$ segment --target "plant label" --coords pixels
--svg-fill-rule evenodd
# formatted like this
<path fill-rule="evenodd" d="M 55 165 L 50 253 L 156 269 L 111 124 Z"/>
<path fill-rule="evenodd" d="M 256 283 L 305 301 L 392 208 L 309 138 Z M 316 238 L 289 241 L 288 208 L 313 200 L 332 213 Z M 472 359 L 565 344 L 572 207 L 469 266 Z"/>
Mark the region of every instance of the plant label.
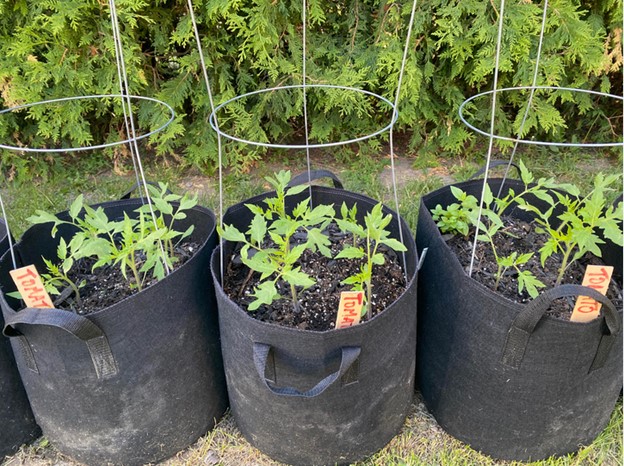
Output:
<path fill-rule="evenodd" d="M 605 296 L 614 270 L 612 266 L 604 266 L 588 265 L 583 280 L 582 285 L 596 290 Z M 588 322 L 598 317 L 602 304 L 587 296 L 578 296 L 570 321 L 579 322 Z"/>
<path fill-rule="evenodd" d="M 51 300 L 34 265 L 31 265 L 10 271 L 10 274 L 27 307 L 32 308 L 54 308 Z"/>
<path fill-rule="evenodd" d="M 337 329 L 349 327 L 358 324 L 360 321 L 364 299 L 364 291 L 346 291 L 341 293 L 339 307 L 335 328 Z"/>

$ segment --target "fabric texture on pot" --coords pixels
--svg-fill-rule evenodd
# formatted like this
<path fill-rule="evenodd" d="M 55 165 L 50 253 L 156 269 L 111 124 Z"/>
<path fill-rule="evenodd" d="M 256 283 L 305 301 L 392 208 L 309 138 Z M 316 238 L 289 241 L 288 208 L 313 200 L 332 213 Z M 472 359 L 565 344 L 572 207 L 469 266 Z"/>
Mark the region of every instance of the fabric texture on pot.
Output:
<path fill-rule="evenodd" d="M 224 294 L 220 281 L 220 248 L 215 249 L 211 264 L 217 295 L 223 354 L 231 409 L 239 429 L 250 443 L 274 459 L 291 464 L 317 465 L 353 462 L 377 451 L 399 432 L 409 411 L 413 395 L 415 363 L 416 311 L 416 269 L 417 257 L 414 240 L 403 221 L 401 225 L 406 247 L 407 288 L 400 298 L 371 320 L 349 328 L 319 332 L 284 327 L 256 320 Z M 311 205 L 332 204 L 339 209 L 343 201 L 350 207 L 357 203 L 359 220 L 377 203 L 368 197 L 334 188 L 311 186 Z M 224 222 L 246 231 L 252 217 L 250 210 L 241 203 L 229 208 L 224 217 Z M 287 197 L 287 209 L 291 209 L 310 194 L 307 190 L 300 194 Z M 268 193 L 246 200 L 247 204 L 261 204 L 264 198 L 275 193 Z M 393 238 L 398 238 L 399 224 L 394 218 L 389 227 Z M 225 258 L 234 246 L 230 243 L 225 243 Z M 384 208 L 384 215 L 393 212 Z"/>
<path fill-rule="evenodd" d="M 594 295 L 594 290 L 576 285 L 564 285 L 548 290 L 527 305 L 513 303 L 470 278 L 443 239 L 429 212 L 439 204 L 445 207 L 455 200 L 448 186 L 424 196 L 421 201 L 416 239 L 418 251 L 428 247 L 428 254 L 420 271 L 417 361 L 417 381 L 426 405 L 438 422 L 447 432 L 484 453 L 500 459 L 535 460 L 576 451 L 580 446 L 590 444 L 607 424 L 622 387 L 622 309 L 617 310 L 602 296 L 604 315 L 589 323 L 574 323 L 543 315 L 552 299 L 562 296 Z M 454 185 L 480 198 L 482 179 Z M 506 184 L 518 192 L 522 182 L 507 179 Z M 516 208 L 511 214 L 529 221 L 526 213 Z M 502 180 L 489 180 L 492 191 L 496 193 Z"/>
<path fill-rule="evenodd" d="M 210 255 L 216 243 L 215 218 L 209 210 L 197 206 L 187 212 L 187 219 L 176 221 L 175 228 L 183 231 L 192 224 L 196 227 L 189 239 L 201 245 L 195 255 L 165 278 L 120 302 L 85 316 L 62 310 L 28 308 L 16 313 L 17 301 L 3 295 L 0 299 L 6 325 L 3 333 L 11 336 L 18 366 L 36 418 L 45 435 L 61 452 L 90 465 L 114 464 L 135 465 L 159 461 L 185 448 L 214 426 L 228 405 L 218 335 L 218 321 L 214 292 L 209 272 Z M 20 265 L 34 264 L 44 271 L 41 256 L 54 257 L 60 235 L 69 242 L 72 227 L 61 225 L 56 240 L 50 237 L 50 224 L 31 226 L 16 247 Z M 130 217 L 141 204 L 137 198 L 101 204 L 110 219 L 121 219 L 126 212 Z M 0 262 L 0 283 L 5 291 L 15 289 L 10 282 L 9 271 L 12 267 L 7 252 Z"/>
<path fill-rule="evenodd" d="M 34 419 L 27 396 L 22 384 L 15 362 L 9 340 L 0 335 L 0 427 L 0 462 L 4 456 L 14 452 L 23 444 L 31 441 L 39 437 L 41 432 Z M 0 219 L 0 255 L 8 250 L 8 236 L 4 222 Z M 0 326 L 5 324 L 0 314 Z"/>

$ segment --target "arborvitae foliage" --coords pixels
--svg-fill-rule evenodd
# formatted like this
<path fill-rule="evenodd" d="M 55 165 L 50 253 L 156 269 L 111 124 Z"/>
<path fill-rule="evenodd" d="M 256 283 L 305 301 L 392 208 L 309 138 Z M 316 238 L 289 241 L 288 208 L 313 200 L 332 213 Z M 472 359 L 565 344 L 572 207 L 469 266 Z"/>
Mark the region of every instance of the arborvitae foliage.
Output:
<path fill-rule="evenodd" d="M 399 107 L 398 129 L 413 131 L 412 146 L 422 151 L 459 152 L 478 139 L 458 120 L 457 107 L 467 97 L 492 87 L 499 2 L 476 0 L 419 0 Z M 65 96 L 119 93 L 107 1 L 99 0 L 8 0 L 0 3 L 0 105 L 5 107 Z M 208 123 L 210 109 L 185 0 L 117 0 L 131 93 L 156 97 L 172 105 L 178 113 L 175 124 L 149 141 L 157 154 L 177 153 L 203 168 L 213 170 L 216 163 L 216 138 Z M 301 1 L 249 0 L 194 0 L 216 104 L 252 90 L 302 83 Z M 367 89 L 393 101 L 412 1 L 374 0 L 308 0 L 307 76 L 308 84 L 334 84 Z M 575 87 L 621 93 L 622 39 L 622 12 L 619 0 L 551 0 L 538 84 Z M 38 107 L 18 114 L 0 116 L 0 142 L 39 146 L 68 146 L 115 140 L 125 135 L 120 107 L 105 107 L 101 102 L 77 101 L 70 105 Z M 591 95 L 561 94 L 537 96 L 522 134 L 550 140 L 583 140 L 589 133 L 594 141 L 613 138 L 612 129 L 621 125 L 621 105 L 603 100 L 595 106 Z M 303 140 L 302 93 L 298 91 L 268 93 L 234 102 L 218 114 L 223 129 L 245 139 L 282 142 Z M 391 112 L 385 103 L 341 91 L 308 90 L 311 136 L 317 142 L 357 137 L 388 124 Z M 519 0 L 507 2 L 499 87 L 530 85 L 541 19 L 541 3 Z M 518 130 L 527 94 L 501 94 L 497 133 L 512 134 Z M 258 149 L 227 143 L 226 164 L 243 171 L 262 154 Z M 137 104 L 138 123 L 143 129 L 157 127 L 164 119 L 162 109 L 146 103 Z M 42 158 L 2 153 L 2 166 L 25 171 Z M 476 124 L 487 129 L 489 102 L 486 97 L 467 109 Z"/>

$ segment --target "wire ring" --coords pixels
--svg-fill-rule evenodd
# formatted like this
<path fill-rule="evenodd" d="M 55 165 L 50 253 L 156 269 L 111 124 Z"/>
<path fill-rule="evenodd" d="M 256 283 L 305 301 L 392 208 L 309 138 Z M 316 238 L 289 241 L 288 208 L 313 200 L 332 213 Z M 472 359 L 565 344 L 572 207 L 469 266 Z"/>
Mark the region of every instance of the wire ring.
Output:
<path fill-rule="evenodd" d="M 40 105 L 79 100 L 85 100 L 103 98 L 123 98 L 149 101 L 166 107 L 169 111 L 170 115 L 169 120 L 158 128 L 142 135 L 115 142 L 89 146 L 51 149 L 45 148 L 34 148 L 13 146 L 0 144 L 0 149 L 5 149 L 14 151 L 44 153 L 50 153 L 71 152 L 101 149 L 141 140 L 149 137 L 161 131 L 174 121 L 175 115 L 173 108 L 165 102 L 150 97 L 116 94 L 77 96 L 46 100 L 28 104 L 17 106 L 2 110 L 0 110 L 0 115 L 11 112 Z"/>
<path fill-rule="evenodd" d="M 215 108 L 209 118 L 210 125 L 218 134 L 228 139 L 242 143 L 257 146 L 269 148 L 292 149 L 304 149 L 332 147 L 354 143 L 366 140 L 374 137 L 390 130 L 396 122 L 398 118 L 398 112 L 395 105 L 390 101 L 382 96 L 366 90 L 351 87 L 325 84 L 309 84 L 304 85 L 297 85 L 281 86 L 258 90 L 236 96 L 224 102 Z M 288 144 L 266 143 L 240 138 L 222 131 L 215 122 L 216 113 L 221 109 L 233 102 L 250 96 L 265 93 L 288 89 L 308 89 L 311 88 L 321 88 L 336 89 L 352 91 L 371 96 L 385 103 L 392 109 L 393 113 L 391 121 L 388 125 L 372 133 L 356 138 L 342 141 L 334 142 L 311 144 Z"/>
<path fill-rule="evenodd" d="M 519 86 L 486 91 L 475 95 L 465 100 L 460 106 L 458 111 L 460 120 L 468 127 L 477 133 L 490 138 L 526 144 L 567 147 L 611 147 L 624 146 L 624 142 L 600 143 L 578 143 L 562 142 L 540 141 L 531 140 L 508 137 L 486 132 L 469 123 L 464 116 L 463 111 L 465 106 L 470 102 L 478 98 L 491 94 L 509 91 L 530 90 L 542 89 L 543 90 L 558 90 L 584 93 L 606 97 L 624 101 L 624 97 L 596 91 L 573 88 L 549 86 Z"/>

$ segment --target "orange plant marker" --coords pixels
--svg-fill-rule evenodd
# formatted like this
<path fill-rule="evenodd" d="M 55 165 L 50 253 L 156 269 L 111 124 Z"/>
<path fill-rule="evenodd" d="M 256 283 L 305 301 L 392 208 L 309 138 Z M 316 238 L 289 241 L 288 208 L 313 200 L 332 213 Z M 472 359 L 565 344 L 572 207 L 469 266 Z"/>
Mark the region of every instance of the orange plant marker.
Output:
<path fill-rule="evenodd" d="M 338 329 L 356 325 L 360 322 L 362 309 L 364 300 L 364 291 L 346 291 L 341 293 L 339 308 L 335 328 Z"/>
<path fill-rule="evenodd" d="M 34 265 L 29 265 L 9 272 L 20 293 L 27 307 L 34 308 L 54 308 L 50 297 L 44 287 L 40 277 Z"/>
<path fill-rule="evenodd" d="M 613 271 L 613 266 L 604 266 L 588 265 L 583 280 L 582 285 L 594 289 L 604 295 L 606 295 Z M 579 322 L 588 322 L 598 317 L 602 304 L 587 296 L 578 296 L 570 321 Z"/>

